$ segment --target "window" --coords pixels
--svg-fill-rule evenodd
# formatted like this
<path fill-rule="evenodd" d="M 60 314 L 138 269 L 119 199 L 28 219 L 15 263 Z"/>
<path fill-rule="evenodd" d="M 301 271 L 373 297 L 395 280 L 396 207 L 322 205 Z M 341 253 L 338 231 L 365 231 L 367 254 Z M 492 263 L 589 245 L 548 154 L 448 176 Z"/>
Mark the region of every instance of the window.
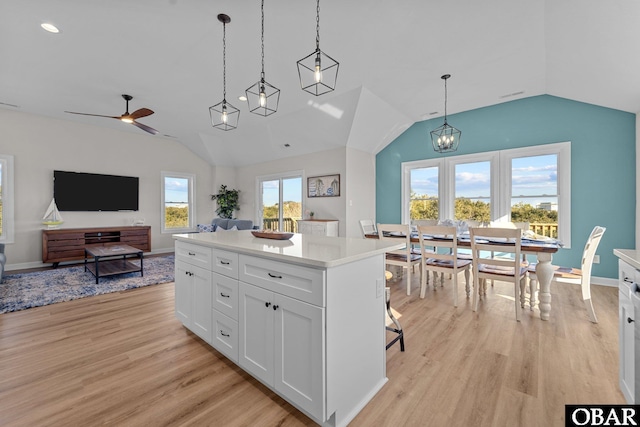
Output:
<path fill-rule="evenodd" d="M 0 155 L 0 243 L 14 243 L 14 189 L 13 182 L 14 178 L 13 169 L 13 156 L 9 155 Z"/>
<path fill-rule="evenodd" d="M 195 227 L 194 223 L 195 205 L 194 191 L 195 183 L 195 174 L 168 172 L 162 172 L 162 190 L 161 194 L 162 224 L 162 233 L 176 233 L 189 231 L 193 231 Z"/>
<path fill-rule="evenodd" d="M 276 230 L 284 232 L 297 232 L 297 220 L 302 219 L 302 172 L 293 172 L 280 175 L 257 177 L 258 190 L 256 193 L 259 199 L 257 204 L 258 208 L 257 217 L 262 229 Z"/>
<path fill-rule="evenodd" d="M 410 170 L 410 220 L 434 219 L 438 219 L 439 213 L 439 193 L 438 195 L 439 169 L 438 165 L 432 167 L 418 168 Z"/>
<path fill-rule="evenodd" d="M 531 230 L 537 233 L 559 238 L 566 247 L 570 247 L 571 237 L 570 221 L 571 217 L 570 200 L 570 142 L 474 154 L 403 163 L 403 196 L 402 219 L 407 223 L 423 214 L 426 219 L 435 219 L 432 211 L 426 213 L 415 208 L 421 203 L 438 201 L 437 219 L 451 218 L 460 220 L 529 222 Z M 438 187 L 423 192 L 427 176 Z M 437 191 L 438 197 L 431 196 Z M 443 180 L 436 177 L 448 177 Z"/>

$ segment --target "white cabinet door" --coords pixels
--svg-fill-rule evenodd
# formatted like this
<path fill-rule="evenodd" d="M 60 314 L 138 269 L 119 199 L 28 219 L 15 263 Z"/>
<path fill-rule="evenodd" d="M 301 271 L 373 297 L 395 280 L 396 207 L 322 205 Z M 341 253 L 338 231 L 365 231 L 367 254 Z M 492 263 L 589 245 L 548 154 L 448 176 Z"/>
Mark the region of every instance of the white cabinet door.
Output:
<path fill-rule="evenodd" d="M 208 343 L 211 343 L 212 336 L 211 333 L 212 324 L 211 311 L 211 292 L 212 287 L 211 272 L 205 269 L 185 262 L 180 260 L 176 260 L 175 265 L 175 313 L 177 318 L 188 328 L 199 336 Z"/>
<path fill-rule="evenodd" d="M 190 329 L 208 343 L 212 343 L 212 313 L 211 309 L 212 291 L 212 272 L 193 265 L 186 267 L 192 281 L 192 323 Z"/>
<path fill-rule="evenodd" d="M 186 327 L 190 328 L 191 324 L 192 308 L 191 310 L 192 292 L 192 281 L 188 271 L 190 265 L 180 260 L 175 260 L 175 280 L 174 284 L 175 290 L 175 315 Z"/>
<path fill-rule="evenodd" d="M 239 282 L 239 325 L 240 329 L 239 340 L 239 365 L 250 373 L 267 384 L 272 386 L 274 379 L 274 326 L 273 293 L 255 286 Z"/>
<path fill-rule="evenodd" d="M 324 419 L 325 406 L 324 395 L 324 357 L 325 353 L 324 344 L 324 309 L 276 293 L 274 297 L 275 331 L 275 385 L 275 389 L 287 398 L 317 418 Z"/>

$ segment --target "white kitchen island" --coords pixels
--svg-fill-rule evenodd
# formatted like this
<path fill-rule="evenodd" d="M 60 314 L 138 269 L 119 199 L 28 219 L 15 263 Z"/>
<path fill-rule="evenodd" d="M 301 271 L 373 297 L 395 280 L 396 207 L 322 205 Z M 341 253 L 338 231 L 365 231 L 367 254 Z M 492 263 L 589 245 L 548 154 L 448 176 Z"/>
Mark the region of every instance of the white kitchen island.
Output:
<path fill-rule="evenodd" d="M 319 424 L 330 426 L 346 426 L 386 382 L 384 277 L 386 251 L 400 248 L 404 244 L 384 241 L 296 234 L 289 240 L 274 240 L 255 237 L 248 231 L 239 231 L 174 235 L 176 260 L 175 272 L 176 316 L 189 329 Z"/>

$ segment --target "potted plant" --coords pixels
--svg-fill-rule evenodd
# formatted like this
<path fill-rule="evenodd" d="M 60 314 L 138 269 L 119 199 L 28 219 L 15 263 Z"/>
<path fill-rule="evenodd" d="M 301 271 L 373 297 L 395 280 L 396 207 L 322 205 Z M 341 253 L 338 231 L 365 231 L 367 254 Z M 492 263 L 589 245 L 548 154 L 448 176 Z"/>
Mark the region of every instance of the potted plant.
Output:
<path fill-rule="evenodd" d="M 216 213 L 222 218 L 232 219 L 234 211 L 239 209 L 239 190 L 231 189 L 227 189 L 227 185 L 221 185 L 218 194 L 211 195 L 211 199 L 217 201 L 217 206 Z"/>

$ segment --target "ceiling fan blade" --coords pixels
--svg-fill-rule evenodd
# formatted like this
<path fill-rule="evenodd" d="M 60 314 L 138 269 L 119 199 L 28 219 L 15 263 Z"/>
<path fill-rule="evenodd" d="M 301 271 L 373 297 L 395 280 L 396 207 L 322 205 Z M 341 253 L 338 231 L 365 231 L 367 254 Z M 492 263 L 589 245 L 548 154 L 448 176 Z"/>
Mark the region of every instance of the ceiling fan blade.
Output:
<path fill-rule="evenodd" d="M 148 116 L 155 113 L 151 110 L 147 108 L 142 108 L 135 111 L 129 115 L 130 118 L 134 120 L 140 118 Z"/>
<path fill-rule="evenodd" d="M 111 118 L 120 119 L 120 116 L 112 116 L 93 114 L 77 112 L 65 111 L 65 113 L 75 114 L 80 115 L 92 116 L 99 117 Z"/>
<path fill-rule="evenodd" d="M 148 126 L 138 122 L 134 121 L 132 124 L 147 132 L 152 134 L 155 135 L 159 132 L 158 131 Z"/>

